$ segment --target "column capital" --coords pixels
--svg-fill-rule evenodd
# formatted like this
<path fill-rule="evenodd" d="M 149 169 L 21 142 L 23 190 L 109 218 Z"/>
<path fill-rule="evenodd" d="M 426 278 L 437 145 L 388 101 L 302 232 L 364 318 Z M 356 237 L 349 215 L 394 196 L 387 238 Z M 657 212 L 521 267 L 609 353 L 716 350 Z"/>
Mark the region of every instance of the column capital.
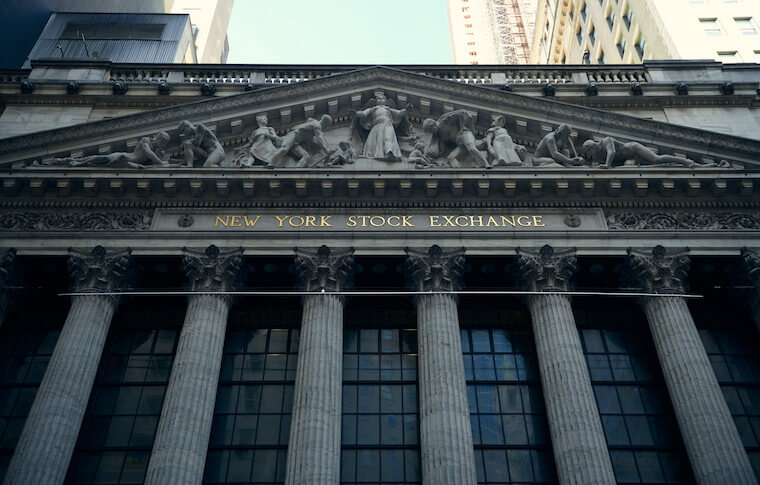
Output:
<path fill-rule="evenodd" d="M 760 287 L 760 250 L 743 247 L 740 256 L 741 267 L 745 276 L 746 276 L 755 287 Z"/>
<path fill-rule="evenodd" d="M 408 286 L 415 291 L 455 291 L 461 289 L 463 285 L 462 277 L 464 270 L 465 252 L 464 248 L 445 250 L 434 244 L 427 251 L 414 249 L 406 248 L 406 274 Z"/>
<path fill-rule="evenodd" d="M 324 245 L 315 250 L 300 248 L 295 248 L 295 265 L 300 288 L 306 291 L 322 291 L 337 292 L 351 287 L 353 283 L 354 259 L 354 248 L 331 249 Z"/>
<path fill-rule="evenodd" d="M 104 292 L 124 287 L 127 282 L 131 257 L 131 249 L 127 248 L 107 251 L 103 246 L 95 246 L 91 251 L 69 248 L 68 268 L 72 278 L 72 290 L 79 291 Z"/>
<path fill-rule="evenodd" d="M 13 267 L 15 261 L 16 253 L 16 248 L 8 248 L 0 250 L 0 288 L 6 286 L 10 278 Z"/>
<path fill-rule="evenodd" d="M 244 270 L 243 249 L 239 248 L 221 250 L 213 244 L 204 250 L 183 248 L 183 256 L 182 269 L 188 279 L 187 283 L 190 291 L 228 291 L 236 289 L 242 285 L 245 274 Z"/>
<path fill-rule="evenodd" d="M 556 250 L 551 245 L 544 245 L 539 251 L 516 248 L 517 255 L 516 262 L 518 269 L 518 277 L 524 287 L 526 287 L 531 291 L 569 291 L 572 287 L 572 278 L 577 268 L 576 261 L 576 248 Z"/>
<path fill-rule="evenodd" d="M 688 285 L 688 273 L 690 265 L 689 248 L 669 251 L 659 244 L 650 251 L 628 248 L 627 269 L 623 276 L 624 280 L 628 280 L 630 284 L 639 286 L 647 293 L 684 293 Z"/>

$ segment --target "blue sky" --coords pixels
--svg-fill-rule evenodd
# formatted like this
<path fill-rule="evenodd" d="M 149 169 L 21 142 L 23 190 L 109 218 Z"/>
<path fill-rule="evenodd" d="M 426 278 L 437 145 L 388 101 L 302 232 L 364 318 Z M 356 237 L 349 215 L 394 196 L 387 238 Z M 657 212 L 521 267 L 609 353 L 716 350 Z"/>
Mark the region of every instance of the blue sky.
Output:
<path fill-rule="evenodd" d="M 228 32 L 230 47 L 228 63 L 318 64 L 451 64 L 451 59 L 446 12 L 446 0 L 235 0 Z"/>

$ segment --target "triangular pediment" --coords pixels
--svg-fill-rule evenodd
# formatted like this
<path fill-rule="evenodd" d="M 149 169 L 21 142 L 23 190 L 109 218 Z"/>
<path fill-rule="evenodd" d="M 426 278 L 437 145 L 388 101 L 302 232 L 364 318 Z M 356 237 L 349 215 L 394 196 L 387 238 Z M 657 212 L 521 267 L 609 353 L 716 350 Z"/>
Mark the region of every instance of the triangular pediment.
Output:
<path fill-rule="evenodd" d="M 98 166 L 109 169 L 104 156 L 115 153 L 131 153 L 142 140 L 165 131 L 169 136 L 165 147 L 171 162 L 162 168 L 181 170 L 185 165 L 183 144 L 191 137 L 180 135 L 180 124 L 187 119 L 194 126 L 205 125 L 218 141 L 224 152 L 209 168 L 248 168 L 254 170 L 273 168 L 252 155 L 240 162 L 252 148 L 254 130 L 262 126 L 256 117 L 265 114 L 272 135 L 281 139 L 308 122 L 329 115 L 332 122 L 321 127 L 330 152 L 308 141 L 303 142 L 305 154 L 295 149 L 279 157 L 276 168 L 320 168 L 360 170 L 434 168 L 485 168 L 477 155 L 451 157 L 464 132 L 469 132 L 490 168 L 507 170 L 539 167 L 537 152 L 541 140 L 565 123 L 572 128 L 572 138 L 579 153 L 582 142 L 614 139 L 630 148 L 634 142 L 656 154 L 696 161 L 696 166 L 725 163 L 726 168 L 756 168 L 760 162 L 760 141 L 752 140 L 563 103 L 550 98 L 537 98 L 501 91 L 492 87 L 470 85 L 401 70 L 377 66 L 313 80 L 164 108 L 136 114 L 0 140 L 0 165 L 15 168 L 57 166 L 57 161 L 96 160 Z M 521 158 L 506 164 L 486 146 L 494 119 L 498 116 Z M 354 144 L 374 143 L 366 138 L 396 136 L 399 147 L 398 156 L 373 154 Z M 381 115 L 368 111 L 379 94 L 387 96 L 391 109 L 391 127 L 384 134 L 372 129 L 384 122 Z M 353 160 L 331 160 L 329 155 L 339 155 L 349 150 L 354 150 Z M 193 162 L 197 168 L 204 164 L 200 154 Z M 357 120 L 356 112 L 363 113 L 372 119 Z M 408 111 L 398 114 L 408 104 L 412 106 Z M 653 166 L 674 164 L 659 161 Z M 272 141 L 275 149 L 283 143 Z M 387 151 L 380 142 L 379 152 Z M 587 159 L 585 166 L 593 168 Z"/>

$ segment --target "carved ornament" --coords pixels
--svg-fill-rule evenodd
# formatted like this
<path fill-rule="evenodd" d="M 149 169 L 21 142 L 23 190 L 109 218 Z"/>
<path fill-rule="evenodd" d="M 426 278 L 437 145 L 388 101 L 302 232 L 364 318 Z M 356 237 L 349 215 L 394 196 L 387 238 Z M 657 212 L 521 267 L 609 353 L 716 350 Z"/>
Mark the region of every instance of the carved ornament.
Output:
<path fill-rule="evenodd" d="M 609 229 L 614 230 L 756 230 L 760 229 L 760 214 L 753 212 L 726 212 L 722 213 L 698 212 L 606 212 L 606 220 Z"/>
<path fill-rule="evenodd" d="M 351 288 L 353 284 L 354 261 L 353 248 L 331 249 L 324 245 L 315 250 L 299 248 L 295 248 L 295 265 L 300 288 L 306 291 L 313 292 L 323 291 L 336 292 Z"/>
<path fill-rule="evenodd" d="M 0 230 L 13 231 L 144 231 L 150 229 L 153 217 L 153 211 L 141 211 L 128 213 L 118 212 L 70 213 L 53 212 L 43 213 L 26 212 L 20 213 L 0 214 Z"/>
<path fill-rule="evenodd" d="M 630 248 L 628 249 L 627 266 L 623 274 L 624 285 L 637 287 L 648 293 L 684 293 L 688 285 L 688 273 L 690 265 L 689 250 L 685 249 L 669 251 L 659 244 L 651 252 Z"/>
<path fill-rule="evenodd" d="M 231 291 L 241 287 L 245 276 L 244 269 L 245 267 L 242 248 L 221 250 L 212 244 L 204 250 L 183 248 L 183 258 L 182 269 L 186 276 L 188 286 L 190 291 L 201 291 L 218 292 Z"/>
<path fill-rule="evenodd" d="M 531 291 L 569 291 L 573 285 L 572 278 L 577 268 L 576 263 L 576 248 L 570 248 L 556 251 L 551 245 L 545 245 L 539 251 L 516 248 L 517 258 L 516 256 L 517 279 L 521 286 Z"/>
<path fill-rule="evenodd" d="M 129 272 L 131 249 L 107 250 L 101 246 L 96 246 L 91 251 L 69 248 L 68 268 L 72 278 L 72 290 L 82 292 L 103 292 L 125 288 Z"/>
<path fill-rule="evenodd" d="M 414 291 L 425 292 L 445 292 L 456 291 L 462 288 L 463 284 L 462 276 L 464 271 L 464 248 L 445 250 L 434 244 L 428 251 L 406 248 L 406 272 L 407 286 Z"/>

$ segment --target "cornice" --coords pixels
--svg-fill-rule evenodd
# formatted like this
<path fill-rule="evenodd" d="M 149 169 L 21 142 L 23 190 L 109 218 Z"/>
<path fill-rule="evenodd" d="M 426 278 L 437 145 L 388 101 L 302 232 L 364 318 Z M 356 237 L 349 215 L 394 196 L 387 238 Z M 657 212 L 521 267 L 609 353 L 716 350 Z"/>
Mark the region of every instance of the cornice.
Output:
<path fill-rule="evenodd" d="M 644 142 L 661 141 L 691 145 L 697 150 L 709 151 L 716 150 L 745 155 L 756 159 L 760 158 L 760 141 L 741 138 L 692 128 L 679 126 L 565 103 L 552 99 L 537 98 L 499 91 L 486 87 L 458 83 L 425 75 L 383 67 L 375 67 L 325 77 L 313 80 L 163 108 L 147 112 L 0 140 L 0 155 L 7 156 L 15 152 L 22 152 L 93 138 L 111 136 L 115 133 L 142 131 L 146 133 L 155 131 L 155 127 L 177 123 L 184 119 L 200 121 L 227 113 L 245 110 L 261 109 L 267 103 L 286 102 L 297 103 L 299 99 L 322 98 L 331 91 L 367 88 L 382 84 L 404 91 L 411 90 L 429 92 L 431 97 L 454 100 L 462 104 L 473 103 L 489 105 L 495 111 L 508 111 L 513 110 L 529 113 L 534 117 L 556 123 L 564 122 L 584 127 L 634 133 Z"/>

